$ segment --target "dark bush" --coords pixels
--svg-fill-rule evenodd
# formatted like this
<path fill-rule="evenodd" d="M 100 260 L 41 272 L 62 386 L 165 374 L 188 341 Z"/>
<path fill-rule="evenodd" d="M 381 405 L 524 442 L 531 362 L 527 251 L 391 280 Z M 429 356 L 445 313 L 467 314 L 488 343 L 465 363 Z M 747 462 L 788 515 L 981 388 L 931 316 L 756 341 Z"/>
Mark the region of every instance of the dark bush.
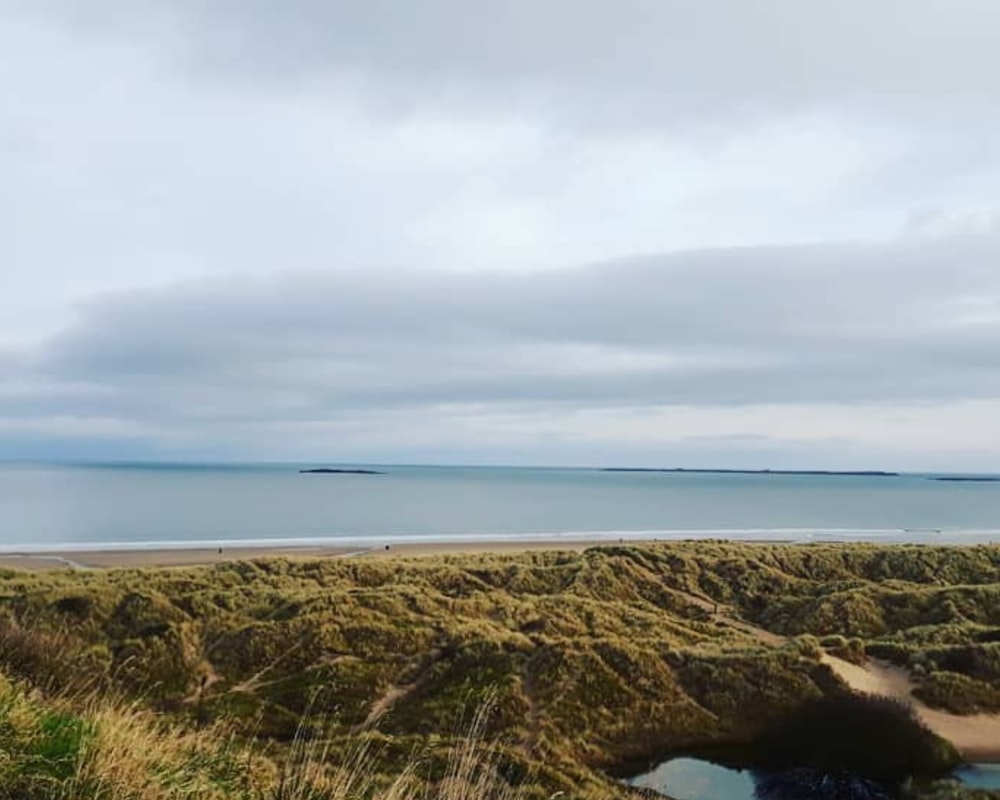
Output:
<path fill-rule="evenodd" d="M 21 626 L 9 619 L 0 618 L 0 664 L 9 675 L 24 679 L 36 686 L 51 688 L 64 688 L 70 685 L 75 677 L 71 657 L 73 651 L 69 638 L 61 633 L 51 633 Z"/>
<path fill-rule="evenodd" d="M 957 754 L 949 744 L 933 734 L 917 719 L 909 706 L 887 698 L 850 694 L 839 694 L 810 701 L 767 729 L 757 742 L 757 761 L 764 770 L 783 771 L 793 768 L 814 770 L 818 775 L 833 776 L 850 775 L 895 788 L 909 777 L 933 777 L 946 773 L 960 761 Z"/>
<path fill-rule="evenodd" d="M 69 595 L 58 599 L 53 604 L 56 610 L 64 614 L 80 618 L 85 618 L 91 614 L 94 605 L 92 597 L 84 595 Z"/>

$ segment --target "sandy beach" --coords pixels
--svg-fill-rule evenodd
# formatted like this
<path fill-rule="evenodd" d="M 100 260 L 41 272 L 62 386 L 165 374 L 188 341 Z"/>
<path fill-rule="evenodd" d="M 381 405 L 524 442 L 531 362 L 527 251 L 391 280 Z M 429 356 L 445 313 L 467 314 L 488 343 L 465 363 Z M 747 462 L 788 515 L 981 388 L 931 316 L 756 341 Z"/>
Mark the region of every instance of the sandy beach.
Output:
<path fill-rule="evenodd" d="M 355 557 L 359 558 L 412 557 L 467 553 L 510 553 L 552 550 L 580 550 L 594 546 L 618 544 L 606 539 L 559 540 L 509 541 L 427 542 L 364 547 L 311 546 L 206 548 L 87 550 L 63 550 L 48 552 L 21 552 L 0 554 L 0 567 L 25 570 L 76 569 L 98 569 L 195 566 L 266 557 L 315 558 Z"/>

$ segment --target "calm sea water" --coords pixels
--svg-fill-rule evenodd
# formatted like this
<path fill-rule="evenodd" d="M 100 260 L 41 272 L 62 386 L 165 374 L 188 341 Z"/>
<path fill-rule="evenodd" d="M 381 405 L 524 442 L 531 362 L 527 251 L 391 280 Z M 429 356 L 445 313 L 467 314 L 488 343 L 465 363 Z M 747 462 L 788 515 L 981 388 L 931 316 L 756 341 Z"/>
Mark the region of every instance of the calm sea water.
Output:
<path fill-rule="evenodd" d="M 714 536 L 729 538 L 861 539 L 893 541 L 981 542 L 1000 539 L 1000 483 L 943 483 L 918 474 L 893 477 L 616 473 L 579 469 L 491 468 L 384 466 L 385 475 L 299 475 L 300 465 L 113 465 L 64 466 L 0 464 L 0 546 L 6 550 L 148 544 L 188 546 L 194 543 L 330 542 L 359 545 L 422 540 L 576 537 L 675 538 Z"/>
<path fill-rule="evenodd" d="M 660 792 L 678 800 L 761 800 L 761 795 L 751 773 L 747 771 L 729 768 L 700 759 L 679 757 L 663 763 L 653 770 L 628 781 L 631 785 Z M 1000 765 L 988 764 L 969 764 L 956 771 L 954 775 L 955 780 L 968 787 L 994 791 L 1000 790 Z"/>

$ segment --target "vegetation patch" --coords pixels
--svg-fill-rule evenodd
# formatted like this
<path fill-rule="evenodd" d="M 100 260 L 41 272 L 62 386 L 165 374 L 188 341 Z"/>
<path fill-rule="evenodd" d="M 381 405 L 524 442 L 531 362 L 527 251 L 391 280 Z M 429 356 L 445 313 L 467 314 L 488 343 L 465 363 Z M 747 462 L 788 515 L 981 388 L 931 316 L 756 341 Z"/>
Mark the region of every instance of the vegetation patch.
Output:
<path fill-rule="evenodd" d="M 826 652 L 857 663 L 881 657 L 908 668 L 927 704 L 963 713 L 1000 709 L 1000 547 L 782 546 L 704 542 L 597 547 L 583 551 L 381 559 L 258 559 L 200 568 L 0 573 L 0 668 L 16 701 L 0 734 L 0 763 L 11 776 L 32 776 L 33 786 L 65 784 L 71 770 L 77 798 L 257 798 L 250 791 L 280 784 L 308 744 L 314 777 L 346 768 L 358 741 L 373 745 L 366 764 L 370 793 L 393 783 L 403 771 L 436 785 L 468 744 L 467 726 L 477 708 L 491 708 L 476 724 L 498 784 L 538 798 L 560 791 L 587 800 L 620 797 L 624 790 L 604 770 L 671 752 L 751 743 L 782 719 L 844 691 L 821 661 Z M 79 787 L 106 780 L 141 787 L 118 795 Z M 129 737 L 143 746 L 133 757 L 107 757 Z M 43 775 L 33 758 L 41 747 L 55 773 Z M 253 775 L 258 786 L 247 788 L 239 776 Z"/>
<path fill-rule="evenodd" d="M 830 776 L 833 780 L 862 778 L 894 791 L 910 778 L 930 778 L 944 776 L 961 761 L 952 746 L 933 734 L 916 718 L 911 708 L 891 699 L 846 693 L 821 697 L 803 704 L 764 731 L 754 743 L 755 760 L 761 769 L 770 772 L 807 769 L 816 775 Z"/>

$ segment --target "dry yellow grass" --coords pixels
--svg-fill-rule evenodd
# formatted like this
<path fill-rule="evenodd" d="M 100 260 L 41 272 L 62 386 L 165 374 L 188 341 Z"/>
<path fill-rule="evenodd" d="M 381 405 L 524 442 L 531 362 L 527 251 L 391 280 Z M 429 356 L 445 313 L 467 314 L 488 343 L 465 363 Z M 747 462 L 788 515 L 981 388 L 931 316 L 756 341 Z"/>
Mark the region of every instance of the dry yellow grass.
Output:
<path fill-rule="evenodd" d="M 376 764 L 380 755 L 378 737 L 361 736 L 331 764 L 331 739 L 302 733 L 275 758 L 221 728 L 193 731 L 170 725 L 136 704 L 114 704 L 99 696 L 45 699 L 5 680 L 0 683 L 0 798 L 20 800 L 362 800 L 518 800 L 524 793 L 501 778 L 495 753 L 483 738 L 490 707 L 480 707 L 461 734 L 462 745 L 449 751 L 442 776 L 431 782 L 421 775 L 423 754 L 417 749 L 390 780 Z"/>

